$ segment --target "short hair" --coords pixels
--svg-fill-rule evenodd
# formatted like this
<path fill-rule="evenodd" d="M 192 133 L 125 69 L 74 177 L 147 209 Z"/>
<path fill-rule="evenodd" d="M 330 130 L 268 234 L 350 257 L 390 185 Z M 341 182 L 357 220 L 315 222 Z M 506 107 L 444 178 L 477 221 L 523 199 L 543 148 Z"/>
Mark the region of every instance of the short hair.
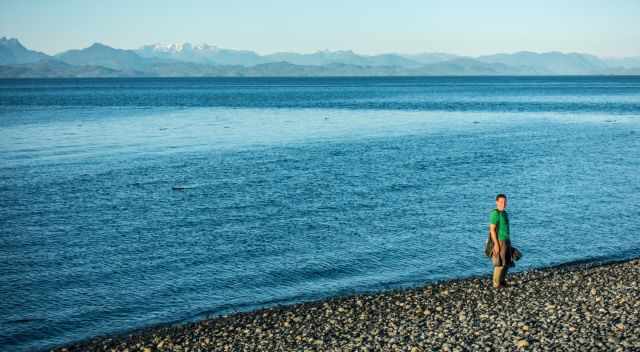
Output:
<path fill-rule="evenodd" d="M 500 195 L 499 193 L 496 197 L 496 201 L 500 198 L 504 198 L 506 201 L 506 197 L 507 198 L 505 194 L 500 193 Z"/>

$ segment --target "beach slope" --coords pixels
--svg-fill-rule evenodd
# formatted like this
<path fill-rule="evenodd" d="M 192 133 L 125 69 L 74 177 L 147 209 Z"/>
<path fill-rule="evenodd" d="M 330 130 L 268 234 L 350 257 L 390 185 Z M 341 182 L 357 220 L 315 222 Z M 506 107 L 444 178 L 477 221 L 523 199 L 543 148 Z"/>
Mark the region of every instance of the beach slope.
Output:
<path fill-rule="evenodd" d="M 240 313 L 192 323 L 154 327 L 123 335 L 100 337 L 55 349 L 55 351 L 339 351 L 422 351 L 431 350 L 472 351 L 493 350 L 640 351 L 640 258 L 616 262 L 571 264 L 508 274 L 509 286 L 500 290 L 492 288 L 490 272 L 486 276 L 430 283 L 420 287 L 387 291 L 373 294 L 359 294 Z"/>

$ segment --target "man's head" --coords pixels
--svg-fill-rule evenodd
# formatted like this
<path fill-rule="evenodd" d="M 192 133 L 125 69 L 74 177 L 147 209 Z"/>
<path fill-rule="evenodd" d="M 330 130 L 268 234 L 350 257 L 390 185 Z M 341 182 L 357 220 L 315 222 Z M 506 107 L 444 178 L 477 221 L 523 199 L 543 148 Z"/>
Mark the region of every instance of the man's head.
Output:
<path fill-rule="evenodd" d="M 496 196 L 496 207 L 499 211 L 503 211 L 507 206 L 507 196 L 501 193 Z"/>

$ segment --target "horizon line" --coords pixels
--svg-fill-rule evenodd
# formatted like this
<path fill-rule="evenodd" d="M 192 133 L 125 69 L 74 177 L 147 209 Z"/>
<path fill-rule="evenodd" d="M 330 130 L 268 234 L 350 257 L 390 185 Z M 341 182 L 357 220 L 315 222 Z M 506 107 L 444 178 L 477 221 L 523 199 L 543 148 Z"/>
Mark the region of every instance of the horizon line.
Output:
<path fill-rule="evenodd" d="M 135 48 L 127 48 L 115 46 L 98 41 L 94 41 L 90 44 L 84 47 L 78 48 L 72 48 L 57 52 L 52 54 L 29 46 L 25 46 L 19 38 L 3 35 L 0 39 L 9 40 L 14 39 L 26 48 L 30 50 L 38 51 L 50 56 L 55 56 L 71 50 L 83 50 L 97 44 L 109 47 L 113 49 L 135 51 L 147 46 L 154 46 L 158 45 L 167 46 L 188 44 L 192 46 L 197 46 L 204 45 L 223 50 L 242 51 L 247 51 L 252 52 L 260 56 L 267 56 L 276 54 L 289 53 L 306 55 L 325 52 L 333 53 L 342 52 L 351 52 L 360 56 L 374 56 L 394 54 L 399 55 L 441 54 L 462 57 L 476 58 L 478 57 L 496 55 L 511 55 L 521 53 L 545 54 L 556 53 L 567 55 L 575 54 L 582 55 L 588 55 L 606 59 L 640 58 L 640 55 L 622 56 L 608 56 L 595 54 L 588 52 L 554 50 L 542 51 L 537 51 L 525 49 L 510 51 L 501 51 L 476 55 L 459 54 L 451 52 L 439 51 L 402 52 L 394 51 L 387 51 L 376 53 L 367 53 L 357 52 L 352 49 L 317 49 L 314 51 L 288 51 L 284 50 L 267 52 L 259 52 L 253 49 L 247 49 L 224 47 L 204 42 L 197 43 L 188 41 L 168 42 L 158 42 L 141 45 Z"/>

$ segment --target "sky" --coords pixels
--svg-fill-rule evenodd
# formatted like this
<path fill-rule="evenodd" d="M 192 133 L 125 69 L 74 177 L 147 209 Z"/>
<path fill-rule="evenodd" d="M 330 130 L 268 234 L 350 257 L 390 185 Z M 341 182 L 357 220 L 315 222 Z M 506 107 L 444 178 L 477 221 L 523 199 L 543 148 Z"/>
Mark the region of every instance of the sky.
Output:
<path fill-rule="evenodd" d="M 472 56 L 525 50 L 539 52 L 554 51 L 587 53 L 607 57 L 640 56 L 640 0 L 541 0 L 535 1 L 513 0 L 394 0 L 333 0 L 311 1 L 287 0 L 278 1 L 262 0 L 183 0 L 179 1 L 149 0 L 106 1 L 74 0 L 0 0 L 0 36 L 15 37 L 28 48 L 50 54 L 87 47 L 96 42 L 122 49 L 135 49 L 147 44 L 189 42 L 195 44 L 206 43 L 223 48 L 254 51 L 263 54 L 285 51 L 307 53 L 323 50 L 351 50 L 360 54 L 442 52 Z"/>

